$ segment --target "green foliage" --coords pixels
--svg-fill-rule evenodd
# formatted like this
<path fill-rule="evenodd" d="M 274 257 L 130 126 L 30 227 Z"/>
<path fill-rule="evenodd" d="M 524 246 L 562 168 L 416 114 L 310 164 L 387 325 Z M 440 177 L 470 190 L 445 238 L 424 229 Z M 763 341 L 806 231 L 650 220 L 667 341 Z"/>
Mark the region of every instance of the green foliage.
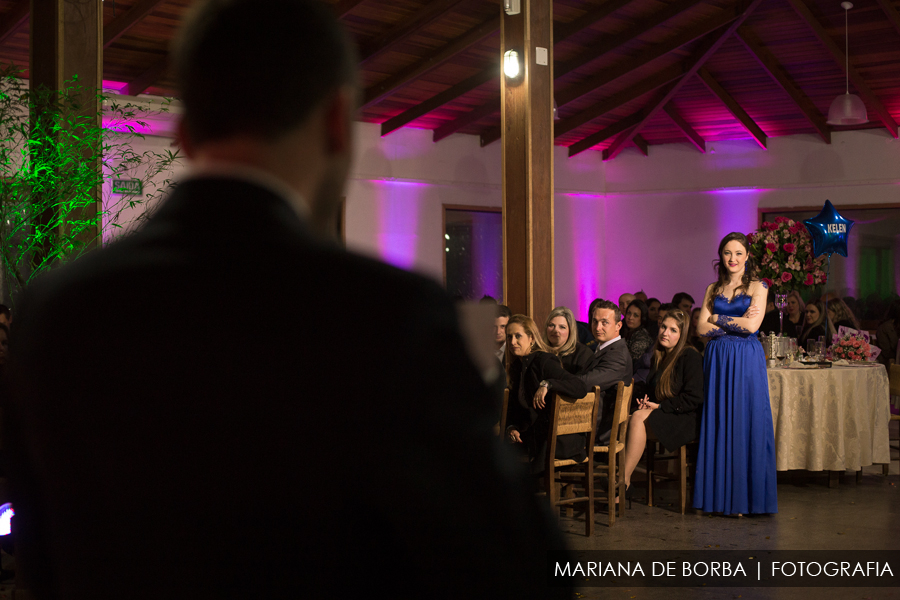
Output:
<path fill-rule="evenodd" d="M 17 67 L 0 67 L 0 247 L 4 284 L 4 296 L 11 299 L 41 273 L 72 260 L 133 226 L 124 220 L 138 208 L 141 220 L 149 214 L 145 209 L 171 187 L 173 169 L 181 160 L 178 150 L 136 152 L 133 143 L 144 137 L 137 129 L 146 127 L 146 119 L 168 111 L 168 101 L 156 108 L 116 102 L 116 96 L 108 97 L 80 86 L 76 79 L 67 83 L 62 91 L 29 90 Z M 114 178 L 140 179 L 145 192 L 142 197 L 112 195 L 108 181 Z M 83 101 L 97 97 L 102 107 L 99 115 Z"/>

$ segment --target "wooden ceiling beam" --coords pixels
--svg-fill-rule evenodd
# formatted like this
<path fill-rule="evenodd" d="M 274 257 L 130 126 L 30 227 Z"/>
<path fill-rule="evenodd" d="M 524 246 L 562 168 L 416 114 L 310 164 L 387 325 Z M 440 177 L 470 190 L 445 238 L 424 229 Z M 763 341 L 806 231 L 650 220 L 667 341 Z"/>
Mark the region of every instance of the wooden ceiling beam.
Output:
<path fill-rule="evenodd" d="M 636 147 L 642 155 L 643 154 L 646 158 L 649 154 L 649 145 L 647 141 L 640 135 L 636 134 L 632 140 L 632 142 Z"/>
<path fill-rule="evenodd" d="M 365 90 L 362 108 L 375 104 L 395 91 L 415 79 L 439 66 L 454 56 L 487 37 L 498 32 L 500 25 L 500 15 L 498 14 L 441 47 L 436 49 L 421 60 L 398 73 L 377 84 L 371 86 Z M 495 73 L 500 69 L 497 65 Z"/>
<path fill-rule="evenodd" d="M 8 37 L 15 33 L 17 29 L 27 21 L 30 13 L 30 0 L 19 0 L 14 6 L 0 17 L 0 44 L 4 43 Z"/>
<path fill-rule="evenodd" d="M 892 4 L 890 0 L 876 0 L 876 1 L 882 9 L 894 27 L 898 34 L 900 34 L 900 12 Z"/>
<path fill-rule="evenodd" d="M 144 18 L 165 0 L 140 0 L 120 16 L 116 18 L 107 25 L 103 27 L 103 47 L 106 48 Z"/>
<path fill-rule="evenodd" d="M 677 127 L 700 152 L 706 154 L 706 149 L 705 141 L 687 121 L 683 117 L 676 109 L 670 100 L 663 108 L 663 109 Z"/>
<path fill-rule="evenodd" d="M 775 56 L 768 50 L 748 27 L 744 26 L 739 28 L 736 33 L 737 37 L 774 81 L 782 88 L 793 101 L 797 107 L 827 144 L 831 144 L 831 130 L 827 123 L 825 118 L 805 93 L 800 90 L 787 74 Z"/>
<path fill-rule="evenodd" d="M 728 111 L 735 117 L 754 139 L 763 149 L 767 149 L 767 136 L 745 111 L 709 72 L 704 66 L 698 72 L 698 77 L 707 87 L 725 106 Z"/>
<path fill-rule="evenodd" d="M 166 71 L 169 65 L 168 54 L 156 60 L 150 67 L 125 86 L 125 94 L 132 96 L 136 96 L 144 92 L 158 81 Z"/>
<path fill-rule="evenodd" d="M 616 157 L 621 151 L 625 143 L 632 140 L 641 130 L 674 96 L 681 88 L 705 63 L 737 29 L 763 0 L 752 0 L 748 3 L 744 4 L 739 17 L 718 33 L 711 36 L 709 40 L 702 43 L 688 62 L 690 67 L 683 78 L 671 85 L 666 93 L 655 103 L 651 106 L 643 120 L 635 128 L 618 136 L 604 153 L 604 160 L 610 160 Z"/>
<path fill-rule="evenodd" d="M 624 75 L 676 50 L 689 43 L 737 19 L 739 13 L 733 10 L 724 10 L 702 23 L 653 46 L 633 57 L 627 59 L 616 65 L 602 70 L 580 83 L 560 91 L 556 95 L 557 106 L 562 106 L 607 84 Z"/>
<path fill-rule="evenodd" d="M 393 45 L 407 38 L 449 12 L 458 5 L 465 0 L 433 0 L 422 10 L 413 12 L 410 16 L 385 32 L 361 45 L 360 64 L 363 64 L 382 53 Z"/>
<path fill-rule="evenodd" d="M 568 147 L 568 156 L 571 157 L 583 152 L 624 131 L 637 125 L 643 117 L 643 110 L 626 117 L 607 127 L 573 144 Z"/>
<path fill-rule="evenodd" d="M 362 0 L 340 0 L 334 4 L 334 11 L 338 18 L 343 18 L 364 1 Z"/>
<path fill-rule="evenodd" d="M 479 73 L 391 119 L 382 126 L 382 135 L 385 135 L 475 89 L 499 75 L 499 68 L 491 65 Z M 633 0 L 606 0 L 608 1 L 569 23 L 554 25 L 554 43 L 560 42 L 625 6 Z M 500 94 L 495 94 L 485 103 L 455 120 L 449 122 L 434 131 L 434 141 L 436 142 L 481 119 L 500 110 Z M 389 127 L 384 126 L 390 121 Z"/>
<path fill-rule="evenodd" d="M 874 109 L 880 120 L 892 137 L 898 138 L 898 125 L 876 94 L 870 88 L 860 73 L 852 65 L 847 68 L 846 55 L 839 45 L 830 37 L 822 24 L 812 13 L 808 6 L 801 0 L 788 0 L 788 2 L 813 31 L 819 40 L 823 44 L 842 71 L 849 75 L 850 80 L 863 100 Z"/>

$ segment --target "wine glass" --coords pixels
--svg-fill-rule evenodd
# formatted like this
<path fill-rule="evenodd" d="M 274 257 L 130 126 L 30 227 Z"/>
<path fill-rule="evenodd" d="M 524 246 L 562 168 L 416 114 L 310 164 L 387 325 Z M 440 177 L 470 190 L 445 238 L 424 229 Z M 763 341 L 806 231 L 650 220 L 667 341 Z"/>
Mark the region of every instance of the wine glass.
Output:
<path fill-rule="evenodd" d="M 810 359 L 817 361 L 819 360 L 818 349 L 818 342 L 812 338 L 807 341 L 807 352 Z"/>
<path fill-rule="evenodd" d="M 779 337 L 776 341 L 776 357 L 779 361 L 779 364 L 783 364 L 785 358 L 787 353 L 788 347 L 788 342 L 787 338 Z"/>
<path fill-rule="evenodd" d="M 786 306 L 786 302 L 787 294 L 779 294 L 775 293 L 775 306 L 779 311 L 779 315 L 780 333 L 783 333 L 783 322 L 784 310 Z"/>

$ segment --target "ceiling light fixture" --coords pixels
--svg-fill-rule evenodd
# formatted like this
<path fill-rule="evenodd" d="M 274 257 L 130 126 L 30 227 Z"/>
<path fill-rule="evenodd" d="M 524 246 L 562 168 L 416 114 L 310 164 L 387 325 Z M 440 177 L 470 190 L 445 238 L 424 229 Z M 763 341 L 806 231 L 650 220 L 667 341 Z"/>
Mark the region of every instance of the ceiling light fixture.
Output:
<path fill-rule="evenodd" d="M 856 95 L 849 94 L 849 59 L 848 12 L 854 5 L 850 2 L 846 1 L 841 3 L 841 7 L 845 9 L 845 60 L 846 82 L 846 93 L 835 98 L 829 109 L 827 123 L 831 125 L 860 125 L 868 122 L 867 112 L 863 101 Z"/>
<path fill-rule="evenodd" d="M 520 72 L 520 66 L 518 54 L 515 50 L 508 50 L 504 53 L 503 62 L 503 71 L 507 78 L 512 79 L 517 78 Z"/>

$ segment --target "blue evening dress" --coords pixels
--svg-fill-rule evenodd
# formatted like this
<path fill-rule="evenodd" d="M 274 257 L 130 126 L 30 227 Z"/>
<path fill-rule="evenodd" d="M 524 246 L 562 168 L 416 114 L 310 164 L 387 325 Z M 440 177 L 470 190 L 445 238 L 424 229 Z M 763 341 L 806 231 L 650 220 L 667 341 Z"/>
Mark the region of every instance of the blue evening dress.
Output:
<path fill-rule="evenodd" d="M 707 344 L 704 359 L 704 401 L 694 492 L 694 507 L 707 512 L 718 512 L 726 514 L 777 513 L 775 443 L 764 352 L 755 334 L 729 324 L 727 318 L 742 317 L 750 305 L 753 297 L 740 293 L 730 302 L 721 294 L 714 299 L 714 314 L 719 315 L 722 332 Z"/>

